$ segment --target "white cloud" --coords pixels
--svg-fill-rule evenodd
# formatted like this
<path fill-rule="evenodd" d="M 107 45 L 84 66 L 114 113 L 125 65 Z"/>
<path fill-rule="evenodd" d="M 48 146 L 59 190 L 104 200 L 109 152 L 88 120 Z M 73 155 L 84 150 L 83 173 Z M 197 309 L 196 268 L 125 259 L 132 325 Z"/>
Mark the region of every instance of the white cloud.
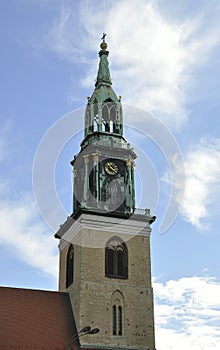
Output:
<path fill-rule="evenodd" d="M 220 301 L 219 297 L 220 291 L 220 284 L 214 278 L 208 277 L 187 277 L 177 280 L 170 280 L 163 284 L 158 282 L 154 282 L 155 309 L 156 333 L 156 347 L 161 350 L 183 350 L 187 349 L 192 350 L 215 350 L 219 349 L 220 343 L 220 327 L 219 323 L 220 315 Z"/>
<path fill-rule="evenodd" d="M 18 257 L 20 259 L 29 265 L 57 278 L 58 264 L 58 256 L 57 243 L 52 234 L 43 223 L 35 207 L 33 198 L 30 195 L 20 196 L 18 194 L 16 198 L 10 199 L 13 193 L 12 186 L 14 180 L 2 175 L 0 185 L 0 244 L 9 246 Z M 10 160 L 13 156 L 10 143 L 11 141 L 10 133 L 11 127 L 11 122 L 7 121 L 0 130 L 0 163 L 4 163 L 9 156 Z"/>
<path fill-rule="evenodd" d="M 209 228 L 209 221 L 213 214 L 219 215 L 219 204 L 218 204 L 220 193 L 220 184 L 219 180 L 220 176 L 220 139 L 210 139 L 208 140 L 201 140 L 195 145 L 191 146 L 185 155 L 185 178 L 182 178 L 181 182 L 174 183 L 174 186 L 178 187 L 176 192 L 177 194 L 179 187 L 180 190 L 185 180 L 185 194 L 181 212 L 185 220 L 189 222 L 201 230 L 205 230 Z M 178 161 L 175 165 L 174 177 L 180 179 L 180 176 L 176 176 L 179 170 Z M 179 198 L 175 197 L 176 201 L 178 202 Z M 169 182 L 167 178 L 164 179 Z"/>
<path fill-rule="evenodd" d="M 58 269 L 58 254 L 57 243 L 52 234 L 46 227 L 39 218 L 37 211 L 34 205 L 33 199 L 29 196 L 16 200 L 8 200 L 0 199 L 0 220 L 1 224 L 0 231 L 0 244 L 6 245 L 10 246 L 18 257 L 27 264 L 42 271 L 47 274 L 57 277 Z"/>
<path fill-rule="evenodd" d="M 76 30 L 75 12 L 71 2 L 65 1 L 59 18 L 55 22 L 48 38 L 50 48 L 69 60 L 76 61 L 86 61 L 85 57 L 89 58 L 89 51 L 93 51 L 97 46 L 97 41 L 103 31 L 107 32 L 112 65 L 111 71 L 116 91 L 127 98 L 125 102 L 142 108 L 156 114 L 171 126 L 178 128 L 186 121 L 189 115 L 186 105 L 190 100 L 190 90 L 193 80 L 193 69 L 207 61 L 220 41 L 220 31 L 219 22 L 211 21 L 206 7 L 202 8 L 196 18 L 185 17 L 181 20 L 173 18 L 171 8 L 169 18 L 164 15 L 157 1 L 143 1 L 121 0 L 116 2 L 95 3 L 88 1 L 81 1 L 80 24 Z M 88 87 L 93 83 L 96 75 L 97 59 L 92 59 L 90 63 L 89 72 L 83 81 L 83 85 Z M 214 11 L 216 17 L 218 12 Z"/>
<path fill-rule="evenodd" d="M 78 63 L 85 62 L 86 60 L 82 47 L 81 30 L 80 26 L 75 25 L 79 22 L 78 13 L 75 9 L 75 6 L 67 1 L 63 1 L 65 2 L 61 2 L 61 8 L 58 17 L 54 21 L 50 29 L 43 39 L 42 46 L 43 46 L 59 55 L 60 57 L 65 59 L 71 62 Z"/>

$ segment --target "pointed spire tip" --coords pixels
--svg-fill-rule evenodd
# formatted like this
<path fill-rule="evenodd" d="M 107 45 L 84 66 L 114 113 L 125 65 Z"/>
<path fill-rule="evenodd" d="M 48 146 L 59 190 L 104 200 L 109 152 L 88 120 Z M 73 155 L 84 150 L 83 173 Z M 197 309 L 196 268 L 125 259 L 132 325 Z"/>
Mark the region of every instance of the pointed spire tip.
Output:
<path fill-rule="evenodd" d="M 108 57 L 109 51 L 105 50 L 107 49 L 107 44 L 105 41 L 106 34 L 104 32 L 101 40 L 103 40 L 100 45 L 101 49 L 99 52 L 99 55 L 100 59 L 98 73 L 95 85 L 97 87 L 101 85 L 110 86 L 112 85 L 111 80 L 108 63 Z"/>

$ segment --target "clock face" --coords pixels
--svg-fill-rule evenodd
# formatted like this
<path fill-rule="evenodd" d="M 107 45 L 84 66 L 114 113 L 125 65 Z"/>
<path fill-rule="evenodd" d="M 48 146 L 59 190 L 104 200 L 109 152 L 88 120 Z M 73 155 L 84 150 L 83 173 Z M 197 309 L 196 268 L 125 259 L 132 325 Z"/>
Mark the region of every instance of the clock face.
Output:
<path fill-rule="evenodd" d="M 107 161 L 104 166 L 105 172 L 110 175 L 114 175 L 117 174 L 118 170 L 118 166 L 115 163 L 111 161 Z"/>

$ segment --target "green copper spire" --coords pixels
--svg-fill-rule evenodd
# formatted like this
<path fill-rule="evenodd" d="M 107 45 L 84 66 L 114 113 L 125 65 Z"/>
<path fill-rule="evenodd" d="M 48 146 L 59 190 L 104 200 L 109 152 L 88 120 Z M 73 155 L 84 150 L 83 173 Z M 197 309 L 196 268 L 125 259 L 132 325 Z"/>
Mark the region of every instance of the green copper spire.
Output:
<path fill-rule="evenodd" d="M 92 96 L 88 98 L 85 116 L 85 138 L 88 136 L 98 132 L 99 133 L 105 133 L 105 137 L 116 136 L 119 143 L 121 139 L 119 137 L 123 135 L 123 119 L 121 101 L 121 97 L 116 95 L 112 87 L 108 63 L 108 58 L 109 51 L 107 51 L 107 43 L 105 42 L 105 38 L 106 34 L 103 34 L 101 45 L 100 44 L 101 49 L 99 53 L 100 60 L 97 78 L 94 90 Z M 87 144 L 86 142 L 82 144 L 85 146 Z M 87 139 L 88 142 L 92 141 L 92 139 L 89 140 Z"/>
<path fill-rule="evenodd" d="M 105 42 L 105 38 L 106 34 L 104 32 L 102 38 L 103 42 L 100 45 L 101 49 L 99 52 L 100 61 L 99 66 L 97 78 L 95 86 L 98 87 L 101 85 L 110 86 L 112 85 L 109 69 L 108 59 L 107 58 L 109 53 L 110 52 L 106 50 L 107 48 L 107 43 Z"/>

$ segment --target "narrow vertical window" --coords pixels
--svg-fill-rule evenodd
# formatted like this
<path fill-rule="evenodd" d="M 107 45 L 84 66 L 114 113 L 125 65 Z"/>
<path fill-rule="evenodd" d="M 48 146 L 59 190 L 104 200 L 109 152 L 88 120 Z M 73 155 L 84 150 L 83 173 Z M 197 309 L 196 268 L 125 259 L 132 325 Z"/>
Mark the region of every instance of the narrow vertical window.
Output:
<path fill-rule="evenodd" d="M 117 290 L 115 291 L 114 291 L 111 298 L 112 312 L 112 326 L 111 324 L 112 330 L 112 335 L 115 336 L 120 337 L 124 335 L 125 333 L 124 325 L 125 327 L 124 318 L 124 309 L 125 311 L 124 297 L 121 291 Z"/>
<path fill-rule="evenodd" d="M 94 104 L 94 120 L 93 127 L 93 131 L 98 131 L 98 125 L 99 121 L 98 112 L 98 105 L 96 101 Z"/>
<path fill-rule="evenodd" d="M 124 262 L 123 251 L 119 249 L 117 252 L 117 261 L 118 267 L 117 265 L 118 275 L 119 277 L 123 277 L 124 275 Z"/>
<path fill-rule="evenodd" d="M 67 288 L 73 283 L 74 265 L 74 252 L 73 245 L 70 245 L 69 249 L 68 250 L 66 264 L 66 288 Z"/>
<path fill-rule="evenodd" d="M 118 306 L 118 335 L 121 336 L 122 336 L 122 307 L 120 306 Z"/>
<path fill-rule="evenodd" d="M 110 132 L 113 132 L 113 121 L 110 121 Z"/>
<path fill-rule="evenodd" d="M 108 253 L 107 251 L 108 257 L 107 256 L 108 260 L 108 275 L 113 275 L 114 271 L 113 265 L 114 263 L 114 251 L 112 249 L 108 249 Z"/>
<path fill-rule="evenodd" d="M 112 310 L 112 334 L 115 335 L 116 335 L 116 305 L 113 305 Z"/>

